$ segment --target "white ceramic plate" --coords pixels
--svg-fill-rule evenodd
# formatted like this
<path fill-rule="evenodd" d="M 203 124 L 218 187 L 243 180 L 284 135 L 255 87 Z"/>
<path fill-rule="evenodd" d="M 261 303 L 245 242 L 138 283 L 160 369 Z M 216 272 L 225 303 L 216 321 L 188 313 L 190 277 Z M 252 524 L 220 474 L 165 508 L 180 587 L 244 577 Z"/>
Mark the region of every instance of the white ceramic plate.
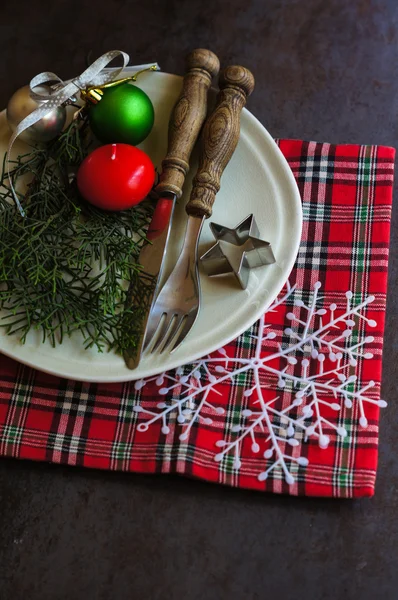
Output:
<path fill-rule="evenodd" d="M 100 382 L 125 381 L 153 375 L 199 358 L 223 346 L 251 326 L 269 306 L 283 287 L 294 264 L 301 236 L 302 218 L 301 200 L 293 175 L 284 157 L 268 132 L 251 113 L 244 109 L 241 118 L 241 133 L 237 148 L 222 178 L 221 190 L 217 196 L 211 220 L 231 227 L 235 226 L 249 214 L 254 213 L 262 238 L 271 242 L 277 263 L 252 270 L 247 290 L 241 290 L 232 276 L 211 279 L 201 272 L 202 308 L 194 328 L 179 349 L 172 354 L 144 356 L 137 370 L 129 371 L 122 358 L 112 353 L 99 354 L 94 350 L 84 350 L 79 336 L 73 337 L 54 349 L 48 343 L 42 344 L 40 334 L 31 333 L 23 346 L 15 336 L 8 336 L 0 332 L 0 351 L 23 363 L 49 373 L 77 380 Z M 182 77 L 158 72 L 141 75 L 138 84 L 152 99 L 155 109 L 155 124 L 150 135 L 141 146 L 150 156 L 158 168 L 166 152 L 169 115 L 181 88 Z M 192 178 L 198 164 L 194 155 L 191 165 L 191 173 L 185 184 L 185 195 L 179 203 L 174 217 L 168 266 L 165 276 L 169 273 L 178 254 L 185 227 L 184 203 L 189 197 Z M 0 159 L 6 150 L 9 134 L 4 111 L 0 116 Z M 206 221 L 200 240 L 200 254 L 208 249 L 214 241 Z M 23 143 L 16 141 L 14 154 L 22 153 Z"/>

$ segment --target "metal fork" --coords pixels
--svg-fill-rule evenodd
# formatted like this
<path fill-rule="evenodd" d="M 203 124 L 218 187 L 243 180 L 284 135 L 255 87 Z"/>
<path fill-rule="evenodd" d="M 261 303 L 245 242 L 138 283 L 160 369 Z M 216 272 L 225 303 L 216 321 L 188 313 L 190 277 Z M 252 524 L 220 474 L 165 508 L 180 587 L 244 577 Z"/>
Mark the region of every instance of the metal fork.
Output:
<path fill-rule="evenodd" d="M 159 330 L 152 352 L 161 347 L 162 353 L 175 337 L 172 352 L 184 339 L 194 324 L 199 312 L 201 299 L 198 270 L 197 251 L 198 242 L 204 219 L 188 219 L 187 227 L 183 247 L 177 262 L 172 272 L 160 293 L 151 312 L 147 333 L 148 344 L 155 339 L 155 335 Z"/>
<path fill-rule="evenodd" d="M 198 169 L 194 179 L 190 199 L 186 207 L 188 218 L 183 246 L 177 262 L 156 300 L 149 317 L 146 341 L 146 347 L 151 347 L 151 352 L 168 350 L 172 352 L 182 343 L 192 328 L 199 313 L 201 300 L 197 253 L 198 243 L 204 220 L 211 216 L 212 210 L 216 195 L 220 188 L 220 180 L 223 172 L 232 156 L 238 142 L 240 130 L 240 114 L 248 96 L 254 90 L 254 77 L 248 69 L 240 66 L 228 66 L 220 77 L 220 91 L 217 97 L 216 107 L 205 124 L 201 138 L 202 145 Z"/>

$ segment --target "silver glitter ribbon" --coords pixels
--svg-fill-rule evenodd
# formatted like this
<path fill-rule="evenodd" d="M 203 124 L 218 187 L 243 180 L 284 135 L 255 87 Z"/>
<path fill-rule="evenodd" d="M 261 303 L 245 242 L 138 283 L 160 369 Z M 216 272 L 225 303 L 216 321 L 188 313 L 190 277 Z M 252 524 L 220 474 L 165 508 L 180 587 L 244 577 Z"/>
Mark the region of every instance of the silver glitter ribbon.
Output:
<path fill-rule="evenodd" d="M 8 175 L 14 199 L 21 215 L 26 216 L 17 196 L 10 176 L 9 165 L 9 158 L 11 149 L 16 139 L 21 133 L 44 117 L 54 109 L 64 104 L 81 91 L 91 87 L 100 86 L 114 81 L 127 66 L 130 58 L 127 53 L 118 50 L 114 50 L 105 53 L 95 61 L 79 76 L 64 82 L 55 74 L 51 72 L 43 72 L 35 76 L 30 82 L 30 94 L 32 98 L 42 104 L 20 122 L 10 139 L 7 152 Z M 49 91 L 34 91 L 37 86 L 57 82 Z M 122 58 L 122 66 L 115 68 L 106 68 L 115 58 Z M 159 67 L 157 63 L 150 63 L 131 67 L 138 71 L 153 66 Z"/>

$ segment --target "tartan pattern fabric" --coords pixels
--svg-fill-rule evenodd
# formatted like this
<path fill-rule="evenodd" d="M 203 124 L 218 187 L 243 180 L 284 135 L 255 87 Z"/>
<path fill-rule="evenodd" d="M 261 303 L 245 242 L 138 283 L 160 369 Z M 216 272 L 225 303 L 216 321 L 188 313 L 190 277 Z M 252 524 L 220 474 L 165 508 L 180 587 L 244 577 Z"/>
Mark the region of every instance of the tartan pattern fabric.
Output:
<path fill-rule="evenodd" d="M 61 379 L 30 369 L 0 354 L 0 455 L 18 458 L 103 469 L 152 473 L 175 473 L 228 485 L 278 493 L 339 497 L 371 496 L 374 492 L 377 464 L 379 405 L 383 337 L 386 299 L 389 234 L 395 150 L 387 147 L 324 144 L 281 139 L 279 144 L 296 178 L 302 198 L 304 220 L 301 246 L 289 283 L 295 287 L 282 303 L 223 350 L 199 362 L 145 381 L 109 384 L 94 384 Z M 294 345 L 298 330 L 293 322 L 287 330 L 287 317 L 295 313 L 295 318 L 305 322 L 305 305 L 311 304 L 317 285 L 320 289 L 319 301 L 324 308 L 336 304 L 336 314 L 344 314 L 349 289 L 353 306 L 360 305 L 372 294 L 376 300 L 362 308 L 363 318 L 355 318 L 350 344 L 370 339 L 365 348 L 374 354 L 370 361 L 360 356 L 346 373 L 357 377 L 346 386 L 353 393 L 370 385 L 365 415 L 362 401 L 344 404 L 338 412 L 330 409 L 334 394 L 326 394 L 321 401 L 324 421 L 323 438 L 308 437 L 308 424 L 295 430 L 294 446 L 288 443 L 288 414 L 300 424 L 301 408 L 291 404 L 296 394 L 294 378 L 299 379 L 302 359 L 290 362 L 290 379 L 280 374 L 286 365 L 277 349 Z M 258 414 L 258 400 L 248 392 L 255 384 L 269 403 L 273 430 L 277 432 L 278 444 L 289 468 L 288 474 L 278 465 L 266 475 L 264 469 L 273 461 L 264 452 L 270 432 L 262 421 L 255 431 L 255 441 L 249 436 L 239 445 L 239 456 L 227 453 L 215 461 L 215 455 L 241 434 L 247 422 Z M 266 368 L 257 368 L 252 361 L 257 348 L 261 359 L 270 358 Z M 259 345 L 260 334 L 276 334 Z M 229 375 L 228 366 L 236 360 L 234 376 Z M 192 400 L 179 404 L 190 389 Z M 326 356 L 325 369 L 334 368 Z M 331 441 L 322 448 L 320 442 L 327 438 Z M 344 436 L 335 434 L 338 429 L 347 432 Z M 312 329 L 322 325 L 318 318 Z M 216 387 L 208 383 L 219 378 Z M 359 425 L 366 417 L 366 428 Z"/>

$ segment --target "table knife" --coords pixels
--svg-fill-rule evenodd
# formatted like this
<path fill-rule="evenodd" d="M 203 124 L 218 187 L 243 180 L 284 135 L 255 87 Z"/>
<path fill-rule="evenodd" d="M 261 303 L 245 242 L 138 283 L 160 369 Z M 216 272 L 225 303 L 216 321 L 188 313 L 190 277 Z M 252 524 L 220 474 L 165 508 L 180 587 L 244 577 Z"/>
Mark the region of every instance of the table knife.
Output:
<path fill-rule="evenodd" d="M 139 274 L 131 280 L 126 306 L 128 310 L 124 334 L 132 342 L 124 351 L 124 358 L 128 369 L 134 369 L 138 366 L 144 347 L 148 318 L 155 299 L 165 260 L 175 202 L 181 197 L 183 185 L 189 168 L 190 156 L 206 117 L 207 109 L 207 98 L 212 79 L 219 72 L 219 60 L 215 54 L 206 49 L 196 49 L 187 56 L 187 70 L 183 80 L 182 90 L 172 112 L 169 123 L 167 155 L 162 163 L 162 171 L 155 191 L 159 197 L 147 234 L 147 241 L 141 250 L 138 260 L 140 267 Z"/>

